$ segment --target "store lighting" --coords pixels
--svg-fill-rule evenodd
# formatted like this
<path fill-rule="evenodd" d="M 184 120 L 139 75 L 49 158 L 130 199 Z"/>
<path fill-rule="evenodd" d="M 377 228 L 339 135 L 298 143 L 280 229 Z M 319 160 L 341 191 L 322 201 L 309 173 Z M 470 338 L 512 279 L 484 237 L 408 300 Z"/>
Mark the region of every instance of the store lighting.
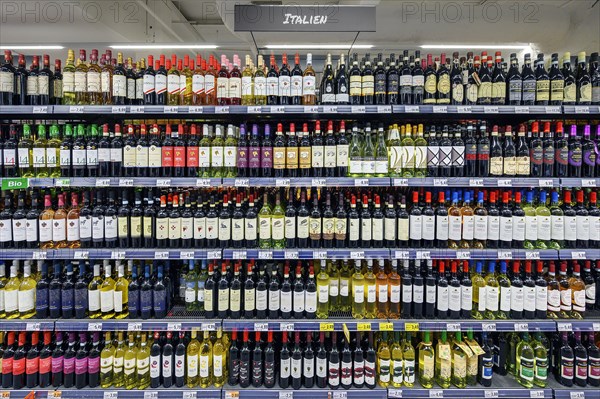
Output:
<path fill-rule="evenodd" d="M 138 44 L 124 45 L 116 44 L 108 46 L 113 49 L 130 50 L 138 50 L 161 49 L 215 49 L 219 47 L 216 45 L 204 45 L 182 44 L 152 44 L 136 45 Z"/>
<path fill-rule="evenodd" d="M 464 45 L 448 44 L 443 45 L 421 45 L 420 47 L 423 49 L 484 49 L 491 50 L 500 49 L 523 50 L 529 49 L 531 47 L 528 45 L 500 45 L 496 44 L 482 45 Z"/>
<path fill-rule="evenodd" d="M 64 46 L 56 45 L 0 45 L 0 50 L 57 50 L 64 49 Z"/>
<path fill-rule="evenodd" d="M 361 49 L 370 49 L 374 47 L 374 45 L 368 44 L 357 44 L 353 45 L 349 44 L 287 44 L 283 45 L 271 44 L 269 45 L 265 45 L 264 48 L 269 49 L 274 49 L 283 50 L 292 49 L 292 50 L 296 49 L 303 50 L 301 49 L 316 50 L 322 49 L 331 50 L 338 50 Z"/>

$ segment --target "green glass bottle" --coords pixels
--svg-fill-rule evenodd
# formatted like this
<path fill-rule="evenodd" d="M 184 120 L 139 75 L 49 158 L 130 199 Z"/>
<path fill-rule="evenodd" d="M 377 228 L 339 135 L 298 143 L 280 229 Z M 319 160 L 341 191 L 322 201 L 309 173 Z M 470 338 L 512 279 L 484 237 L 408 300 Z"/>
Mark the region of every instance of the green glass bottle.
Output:
<path fill-rule="evenodd" d="M 375 176 L 379 177 L 383 177 L 388 176 L 389 171 L 389 167 L 388 150 L 385 141 L 384 131 L 383 127 L 383 123 L 380 123 L 378 128 L 377 135 L 377 142 L 375 152 Z"/>
<path fill-rule="evenodd" d="M 352 275 L 348 260 L 344 259 L 342 262 L 341 268 L 338 273 L 339 273 L 339 310 L 345 312 L 349 312 L 351 309 L 353 300 L 350 291 Z"/>
<path fill-rule="evenodd" d="M 58 125 L 54 124 L 50 128 L 50 138 L 47 143 L 46 154 L 46 159 L 49 177 L 55 178 L 61 176 L 60 155 L 60 150 L 61 142 L 59 130 Z"/>
<path fill-rule="evenodd" d="M 532 388 L 534 380 L 535 356 L 533 348 L 530 341 L 529 333 L 524 332 L 521 340 L 518 344 L 516 350 L 516 378 L 517 382 L 526 388 Z"/>
<path fill-rule="evenodd" d="M 211 177 L 225 177 L 224 168 L 224 150 L 225 142 L 222 135 L 222 130 L 223 128 L 220 124 L 215 127 L 215 137 L 211 143 L 211 160 L 210 171 Z"/>
<path fill-rule="evenodd" d="M 425 330 L 423 340 L 419 343 L 418 350 L 419 356 L 418 377 L 419 383 L 425 388 L 431 389 L 433 386 L 435 371 L 435 354 L 430 337 L 430 332 Z"/>
<path fill-rule="evenodd" d="M 321 266 L 319 272 L 317 276 L 317 293 L 318 297 L 316 314 L 318 319 L 325 319 L 329 317 L 330 304 L 329 301 L 329 294 L 330 282 L 325 263 L 325 260 L 321 260 Z"/>
<path fill-rule="evenodd" d="M 488 272 L 485 278 L 486 294 L 486 309 L 484 313 L 484 318 L 492 320 L 496 318 L 498 313 L 499 307 L 499 295 L 500 287 L 495 275 L 495 267 L 496 263 L 494 261 L 490 261 L 488 265 Z"/>
<path fill-rule="evenodd" d="M 223 177 L 232 178 L 237 176 L 237 150 L 238 142 L 235 133 L 235 129 L 233 125 L 229 125 L 227 129 L 227 133 L 226 138 L 224 144 L 224 172 Z"/>
<path fill-rule="evenodd" d="M 18 144 L 18 157 L 19 173 L 21 177 L 34 177 L 33 160 L 33 141 L 31 137 L 31 127 L 27 124 L 23 124 L 22 136 Z"/>
<path fill-rule="evenodd" d="M 202 133 L 202 138 L 199 143 L 199 166 L 198 177 L 207 178 L 211 176 L 211 151 L 212 141 L 210 133 L 210 126 L 204 123 Z"/>
<path fill-rule="evenodd" d="M 544 191 L 540 191 L 539 196 L 539 202 L 536 211 L 538 230 L 537 239 L 536 246 L 535 244 L 536 249 L 546 249 L 550 247 L 551 239 L 552 216 L 551 212 L 547 206 L 546 207 L 547 193 Z"/>
<path fill-rule="evenodd" d="M 373 177 L 375 174 L 375 166 L 376 162 L 375 159 L 376 155 L 372 137 L 372 133 L 371 128 L 368 122 L 365 127 L 364 139 L 364 143 L 362 151 L 362 176 L 367 177 Z"/>
<path fill-rule="evenodd" d="M 395 330 L 394 334 L 394 338 L 390 348 L 391 352 L 392 363 L 391 367 L 392 373 L 391 385 L 396 388 L 401 387 L 403 382 L 403 355 L 402 348 L 400 344 L 400 332 Z"/>
<path fill-rule="evenodd" d="M 349 154 L 349 176 L 354 177 L 358 177 L 362 175 L 362 154 L 361 136 L 358 130 L 358 127 L 355 123 L 352 130 L 352 137 L 350 145 Z"/>
<path fill-rule="evenodd" d="M 389 132 L 388 148 L 389 158 L 389 177 L 401 177 L 401 157 L 402 153 L 400 136 L 397 124 L 393 124 Z"/>
<path fill-rule="evenodd" d="M 352 293 L 352 317 L 356 319 L 363 319 L 365 316 L 365 279 L 363 273 L 362 275 L 360 260 L 356 261 L 355 271 L 352 277 L 352 283 L 351 287 Z"/>
<path fill-rule="evenodd" d="M 535 332 L 531 345 L 533 348 L 535 357 L 534 372 L 534 377 L 533 384 L 539 387 L 543 388 L 547 386 L 548 369 L 549 363 L 548 350 L 542 341 L 543 337 L 541 332 Z"/>
<path fill-rule="evenodd" d="M 529 191 L 527 194 L 525 207 L 523 205 L 523 210 L 525 214 L 525 234 L 524 249 L 535 249 L 537 244 L 538 239 L 538 222 L 535 208 L 533 202 L 533 192 Z"/>
<path fill-rule="evenodd" d="M 285 248 L 285 211 L 281 204 L 279 193 L 277 193 L 275 205 L 271 213 L 271 239 L 272 247 L 278 249 Z M 260 220 L 260 213 L 259 218 Z"/>
<path fill-rule="evenodd" d="M 467 384 L 467 354 L 463 345 L 461 332 L 456 332 L 454 343 L 452 349 L 452 384 L 458 388 L 465 388 Z"/>
<path fill-rule="evenodd" d="M 548 246 L 551 249 L 559 249 L 564 248 L 565 225 L 564 213 L 560 206 L 558 193 L 554 190 L 551 194 L 550 212 L 551 216 L 551 240 Z"/>
<path fill-rule="evenodd" d="M 384 388 L 390 385 L 391 377 L 391 353 L 390 348 L 388 344 L 388 340 L 387 331 L 382 332 L 382 339 L 378 346 L 377 351 L 377 373 L 379 385 Z"/>
<path fill-rule="evenodd" d="M 411 342 L 412 336 L 410 332 L 407 332 L 405 338 L 402 343 L 402 354 L 404 361 L 404 385 L 409 388 L 414 386 L 415 380 L 415 361 L 416 357 L 415 354 L 415 350 Z"/>
<path fill-rule="evenodd" d="M 509 318 L 510 308 L 510 300 L 511 296 L 510 291 L 511 284 L 507 274 L 507 261 L 500 261 L 500 271 L 498 275 L 497 279 L 500 289 L 500 305 L 499 310 L 497 316 L 498 319 L 503 319 L 505 320 Z"/>
<path fill-rule="evenodd" d="M 437 343 L 435 353 L 435 379 L 439 386 L 443 388 L 449 388 L 451 384 L 452 368 L 452 351 L 449 343 L 447 339 L 447 332 L 443 330 Z"/>
<path fill-rule="evenodd" d="M 271 229 L 272 225 L 271 220 L 271 209 L 269 205 L 268 199 L 268 195 L 265 191 L 263 198 L 263 204 L 261 209 L 258 214 L 259 234 L 259 248 L 264 249 L 272 248 L 271 233 Z"/>
<path fill-rule="evenodd" d="M 403 155 L 402 176 L 406 178 L 414 177 L 415 173 L 415 145 L 414 141 L 411 136 L 412 130 L 411 125 L 407 124 L 405 128 L 405 134 L 401 144 L 402 148 Z"/>
<path fill-rule="evenodd" d="M 417 130 L 417 134 L 414 140 L 415 152 L 415 177 L 427 177 L 427 149 L 428 143 L 424 137 L 423 124 L 419 124 Z"/>

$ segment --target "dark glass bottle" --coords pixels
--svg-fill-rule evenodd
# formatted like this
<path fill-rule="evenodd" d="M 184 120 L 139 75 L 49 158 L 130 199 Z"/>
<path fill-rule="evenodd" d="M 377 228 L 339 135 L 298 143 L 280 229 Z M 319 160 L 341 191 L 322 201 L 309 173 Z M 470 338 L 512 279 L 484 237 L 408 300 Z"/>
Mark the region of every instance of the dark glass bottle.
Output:
<path fill-rule="evenodd" d="M 524 59 L 524 63 L 523 68 L 521 73 L 522 81 L 522 105 L 535 105 L 536 97 L 536 77 L 532 68 L 531 67 L 531 54 L 525 54 Z"/>
<path fill-rule="evenodd" d="M 571 124 L 570 137 L 568 145 L 568 149 L 569 177 L 582 177 L 583 151 L 581 139 L 577 134 L 577 126 Z"/>
<path fill-rule="evenodd" d="M 374 100 L 375 104 L 385 104 L 387 97 L 387 76 L 386 71 L 383 65 L 382 55 L 381 52 L 378 56 L 377 64 L 376 68 L 374 72 L 375 90 L 375 95 Z"/>
<path fill-rule="evenodd" d="M 586 54 L 585 52 L 580 52 L 578 55 L 578 66 L 576 75 L 577 93 L 577 103 L 581 105 L 590 105 L 592 101 L 592 85 L 590 73 L 587 69 Z"/>
<path fill-rule="evenodd" d="M 522 77 L 519 71 L 518 65 L 518 61 L 516 53 L 512 53 L 510 56 L 511 65 L 509 70 L 507 74 L 506 80 L 508 84 L 508 105 L 521 105 L 523 85 Z"/>
<path fill-rule="evenodd" d="M 424 75 L 424 71 L 422 65 L 422 61 L 420 57 L 420 51 L 415 51 L 415 65 L 411 72 L 412 72 L 412 104 L 418 105 L 423 104 L 424 96 L 424 81 L 425 83 Z"/>
<path fill-rule="evenodd" d="M 63 364 L 63 384 L 64 388 L 72 388 L 75 384 L 76 353 L 75 346 L 75 333 L 70 331 L 69 336 L 68 345 L 64 353 Z"/>
<path fill-rule="evenodd" d="M 582 152 L 582 157 L 581 176 L 588 178 L 594 177 L 598 154 L 594 142 L 590 140 L 590 125 L 585 125 L 584 130 L 583 138 L 581 142 Z"/>
<path fill-rule="evenodd" d="M 548 105 L 550 101 L 550 78 L 545 68 L 544 63 L 544 54 L 539 53 L 536 63 L 535 75 L 536 79 L 536 105 Z"/>

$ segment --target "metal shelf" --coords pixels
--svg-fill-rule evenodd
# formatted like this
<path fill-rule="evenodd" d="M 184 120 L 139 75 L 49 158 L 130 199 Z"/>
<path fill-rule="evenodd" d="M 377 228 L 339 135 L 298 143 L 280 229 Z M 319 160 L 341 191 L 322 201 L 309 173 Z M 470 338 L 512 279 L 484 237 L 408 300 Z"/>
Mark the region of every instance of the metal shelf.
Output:
<path fill-rule="evenodd" d="M 46 319 L 42 320 L 34 319 L 0 319 L 0 330 L 5 331 L 53 331 L 55 327 L 54 320 L 50 320 Z"/>
<path fill-rule="evenodd" d="M 161 388 L 155 389 L 135 390 L 115 389 L 107 389 L 97 388 L 76 390 L 78 389 L 65 389 L 60 392 L 62 398 L 67 399 L 159 399 L 194 399 L 198 398 L 215 399 L 220 399 L 222 394 L 222 390 L 218 388 L 194 389 L 184 389 L 172 387 L 170 388 Z"/>
<path fill-rule="evenodd" d="M 557 178 L 539 178 L 517 177 L 501 177 L 497 178 L 489 177 L 450 177 L 446 178 L 438 177 L 426 177 L 424 178 L 392 178 L 392 186 L 401 187 L 405 186 L 410 187 L 499 187 L 503 188 L 520 187 L 542 187 L 546 188 L 559 187 L 561 184 L 561 179 Z"/>
<path fill-rule="evenodd" d="M 326 178 L 322 177 L 279 178 L 223 178 L 222 187 L 327 187 L 333 186 L 346 187 L 386 187 L 390 186 L 390 179 L 387 177 L 363 178 L 343 177 Z"/>
<path fill-rule="evenodd" d="M 221 185 L 221 178 L 161 178 L 139 177 L 113 177 L 109 178 L 95 177 L 72 177 L 70 178 L 64 178 L 56 179 L 56 185 L 63 187 L 154 187 L 217 187 Z"/>
<path fill-rule="evenodd" d="M 74 260 L 97 259 L 165 259 L 221 259 L 221 249 L 198 250 L 174 249 L 130 249 L 124 248 L 102 249 L 85 248 L 83 249 L 0 249 L 0 260 L 11 260 L 15 259 L 32 260 L 42 260 L 46 259 L 53 260 Z"/>
<path fill-rule="evenodd" d="M 426 248 L 412 249 L 392 249 L 391 252 L 392 259 L 449 259 L 466 260 L 470 259 L 479 260 L 502 260 L 521 259 L 534 260 L 539 259 L 546 260 L 559 259 L 559 254 L 557 250 L 533 250 L 511 249 L 462 249 L 458 250 L 450 249 L 430 249 Z"/>
<path fill-rule="evenodd" d="M 401 113 L 408 114 L 445 114 L 466 116 L 470 114 L 484 115 L 494 115 L 498 114 L 507 115 L 522 115 L 533 114 L 537 115 L 542 114 L 557 115 L 562 113 L 562 106 L 519 106 L 501 105 L 497 106 L 471 105 L 393 105 L 393 114 Z"/>
<path fill-rule="evenodd" d="M 584 388 L 577 386 L 575 386 L 570 388 L 566 387 L 558 388 L 553 389 L 554 399 L 600 399 L 600 389 L 597 387 L 588 387 Z"/>
<path fill-rule="evenodd" d="M 364 320 L 353 319 L 348 314 L 345 318 L 341 317 L 333 317 L 329 319 L 305 319 L 249 320 L 233 320 L 223 319 L 223 331 L 231 331 L 235 330 L 240 331 L 246 330 L 253 331 L 266 331 L 270 330 L 275 331 L 343 331 L 344 324 L 350 331 L 392 331 L 393 325 L 386 319 Z"/>
<path fill-rule="evenodd" d="M 587 115 L 588 114 L 596 114 L 600 113 L 600 106 L 596 105 L 566 105 L 562 107 L 563 109 L 563 113 L 566 114 Z"/>
<path fill-rule="evenodd" d="M 551 332 L 556 331 L 556 322 L 550 319 L 542 320 L 476 320 L 470 319 L 441 321 L 437 320 L 389 320 L 393 325 L 393 331 L 440 331 L 445 330 L 450 332 L 457 331 L 491 332 L 498 331 L 504 332 L 517 331 L 532 331 Z"/>
<path fill-rule="evenodd" d="M 597 317 L 593 319 L 575 320 L 577 319 L 569 320 L 565 320 L 557 321 L 556 324 L 557 331 L 564 331 L 571 332 L 569 331 L 592 332 L 600 332 L 600 319 Z M 598 314 L 595 315 L 598 316 Z"/>
<path fill-rule="evenodd" d="M 560 249 L 559 252 L 559 259 L 581 259 L 585 260 L 586 259 L 595 260 L 600 259 L 600 249 Z"/>
<path fill-rule="evenodd" d="M 387 248 L 375 249 L 363 249 L 359 248 L 353 249 L 332 249 L 320 248 L 318 249 L 224 249 L 222 255 L 222 259 L 275 259 L 279 260 L 288 259 L 390 259 L 390 253 Z"/>
<path fill-rule="evenodd" d="M 388 391 L 384 388 L 369 389 L 365 388 L 358 389 L 354 388 L 347 390 L 342 389 L 334 390 L 326 388 L 303 388 L 298 390 L 288 389 L 282 389 L 277 387 L 271 388 L 255 388 L 251 387 L 247 388 L 233 387 L 226 386 L 223 390 L 223 399 L 232 399 L 236 398 L 245 399 L 388 399 Z"/>

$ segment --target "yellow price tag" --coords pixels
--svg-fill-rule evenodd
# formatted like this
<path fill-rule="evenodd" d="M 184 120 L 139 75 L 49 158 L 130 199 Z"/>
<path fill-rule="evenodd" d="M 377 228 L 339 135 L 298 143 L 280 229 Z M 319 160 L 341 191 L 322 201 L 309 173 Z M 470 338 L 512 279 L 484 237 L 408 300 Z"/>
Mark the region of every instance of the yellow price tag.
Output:
<path fill-rule="evenodd" d="M 320 323 L 320 331 L 334 331 L 334 323 Z"/>
<path fill-rule="evenodd" d="M 1 394 L 1 398 L 5 399 L 9 399 L 10 397 L 10 391 L 2 391 Z"/>
<path fill-rule="evenodd" d="M 379 330 L 382 331 L 393 331 L 393 323 L 385 322 L 381 322 L 383 323 L 379 323 Z"/>
<path fill-rule="evenodd" d="M 405 331 L 412 332 L 418 332 L 419 330 L 419 323 L 405 323 Z"/>
<path fill-rule="evenodd" d="M 366 323 L 364 322 L 360 323 L 357 323 L 357 331 L 371 331 L 371 323 L 369 322 Z"/>

